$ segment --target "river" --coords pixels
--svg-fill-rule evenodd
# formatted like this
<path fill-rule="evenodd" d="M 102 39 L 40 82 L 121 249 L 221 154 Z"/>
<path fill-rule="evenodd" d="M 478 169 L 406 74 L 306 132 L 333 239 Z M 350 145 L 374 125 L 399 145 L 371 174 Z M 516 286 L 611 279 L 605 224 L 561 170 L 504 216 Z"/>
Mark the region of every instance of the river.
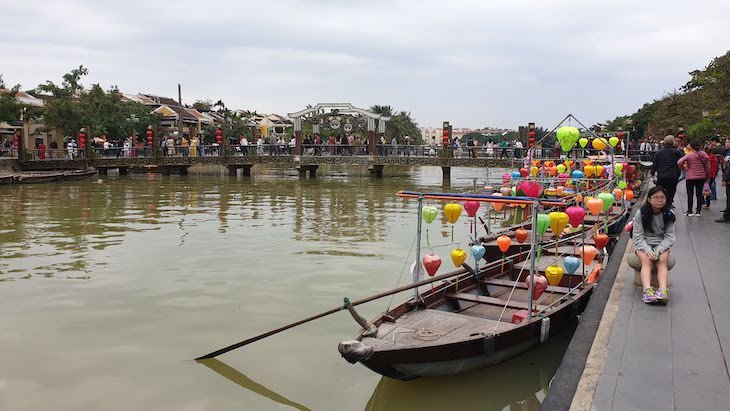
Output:
<path fill-rule="evenodd" d="M 191 174 L 185 177 L 143 174 L 124 176 L 109 175 L 85 181 L 38 185 L 0 186 L 0 410 L 269 410 L 292 409 L 334 410 L 437 409 L 537 409 L 571 336 L 565 335 L 501 365 L 460 376 L 399 382 L 382 377 L 361 366 L 348 364 L 337 352 L 337 343 L 355 336 L 358 326 L 345 311 L 287 331 L 221 356 L 217 361 L 199 365 L 192 358 L 341 304 L 343 297 L 361 298 L 411 281 L 404 267 L 416 233 L 416 202 L 396 198 L 396 190 L 463 191 L 473 188 L 473 178 L 486 178 L 486 170 L 454 168 L 450 185 L 443 187 L 440 167 L 388 168 L 384 179 L 372 179 L 364 168 L 319 167 L 317 179 L 299 179 L 293 169 L 257 166 L 252 177 L 230 177 L 214 173 Z M 451 242 L 451 227 L 440 215 L 429 228 L 429 242 L 435 246 Z M 370 319 L 388 307 L 389 297 L 358 307 L 362 315 Z M 464 249 L 470 223 L 462 216 L 454 230 Z M 450 247 L 435 248 L 445 261 L 439 273 L 451 270 Z M 409 297 L 406 292 L 395 297 L 393 305 Z"/>

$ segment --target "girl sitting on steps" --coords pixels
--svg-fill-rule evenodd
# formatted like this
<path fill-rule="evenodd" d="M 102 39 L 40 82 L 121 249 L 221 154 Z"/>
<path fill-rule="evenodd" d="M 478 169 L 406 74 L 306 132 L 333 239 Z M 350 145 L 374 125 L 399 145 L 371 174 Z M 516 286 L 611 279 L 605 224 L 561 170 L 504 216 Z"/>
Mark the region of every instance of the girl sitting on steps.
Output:
<path fill-rule="evenodd" d="M 658 185 L 649 190 L 646 201 L 636 214 L 633 221 L 633 244 L 635 252 L 641 261 L 641 279 L 643 290 L 643 301 L 648 304 L 657 303 L 666 304 L 668 300 L 668 270 L 667 263 L 670 252 L 669 250 L 675 241 L 675 215 L 669 207 L 665 190 Z M 651 273 L 654 262 L 656 262 L 657 270 L 657 279 L 660 288 L 656 291 L 651 287 Z"/>

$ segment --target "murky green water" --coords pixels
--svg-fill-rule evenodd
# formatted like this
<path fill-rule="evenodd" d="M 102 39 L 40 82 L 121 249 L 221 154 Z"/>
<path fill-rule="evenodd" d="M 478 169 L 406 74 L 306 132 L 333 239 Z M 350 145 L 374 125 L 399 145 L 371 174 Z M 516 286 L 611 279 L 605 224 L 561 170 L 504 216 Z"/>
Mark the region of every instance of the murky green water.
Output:
<path fill-rule="evenodd" d="M 263 410 L 296 408 L 317 410 L 418 409 L 537 409 L 569 339 L 565 336 L 501 365 L 462 376 L 400 382 L 381 377 L 363 367 L 346 363 L 337 352 L 337 342 L 353 337 L 358 327 L 346 312 L 327 317 L 226 354 L 207 366 L 190 360 L 199 355 L 341 304 L 343 296 L 355 299 L 395 287 L 416 233 L 415 202 L 400 200 L 393 194 L 400 189 L 464 191 L 472 186 L 471 177 L 486 177 L 485 170 L 453 169 L 451 186 L 442 188 L 440 167 L 417 167 L 386 171 L 386 179 L 374 180 L 363 169 L 320 168 L 318 180 L 300 180 L 292 170 L 260 167 L 252 178 L 192 174 L 186 177 L 151 175 L 109 176 L 100 181 L 0 187 L 0 410 Z M 451 228 L 438 219 L 428 228 L 433 245 L 450 242 Z M 365 317 L 373 317 L 387 307 L 388 297 L 358 308 Z M 457 239 L 465 241 L 470 225 L 463 217 L 456 227 Z M 437 248 L 447 263 L 449 247 Z M 410 274 L 404 272 L 399 284 L 409 281 Z M 408 298 L 399 294 L 393 303 Z"/>

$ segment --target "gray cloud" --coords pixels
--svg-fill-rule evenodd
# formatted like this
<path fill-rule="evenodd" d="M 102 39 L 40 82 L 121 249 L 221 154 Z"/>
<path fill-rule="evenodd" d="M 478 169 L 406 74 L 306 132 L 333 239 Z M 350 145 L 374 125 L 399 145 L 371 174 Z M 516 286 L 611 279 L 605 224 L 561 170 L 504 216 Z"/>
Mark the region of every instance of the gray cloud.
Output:
<path fill-rule="evenodd" d="M 324 1 L 219 2 L 167 1 L 87 1 L 2 3 L 5 20 L 0 46 L 4 50 L 0 71 L 7 82 L 30 88 L 48 79 L 59 82 L 61 75 L 82 63 L 91 70 L 85 84 L 118 85 L 125 93 L 147 92 L 175 97 L 177 82 L 183 83 L 184 101 L 208 98 L 224 100 L 229 106 L 281 113 L 296 111 L 310 103 L 345 101 L 361 106 L 384 103 L 411 112 L 422 126 L 436 126 L 446 119 L 458 127 L 502 126 L 514 127 L 532 120 L 549 127 L 571 112 L 588 124 L 635 111 L 641 105 L 687 82 L 687 72 L 701 67 L 727 50 L 730 38 L 724 20 L 730 13 L 727 1 L 567 1 L 393 1 L 346 2 Z"/>

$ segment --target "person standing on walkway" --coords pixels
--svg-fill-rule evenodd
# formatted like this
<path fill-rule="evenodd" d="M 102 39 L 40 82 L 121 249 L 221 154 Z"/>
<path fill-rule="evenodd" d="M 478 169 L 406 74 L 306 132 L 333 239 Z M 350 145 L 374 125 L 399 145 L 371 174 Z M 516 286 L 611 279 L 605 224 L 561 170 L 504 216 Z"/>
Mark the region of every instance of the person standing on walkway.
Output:
<path fill-rule="evenodd" d="M 704 184 L 708 179 L 710 175 L 709 160 L 707 154 L 702 151 L 700 141 L 694 140 L 688 144 L 688 153 L 678 160 L 677 165 L 685 170 L 687 195 L 688 201 L 688 207 L 685 216 L 700 216 L 702 207 L 703 199 L 702 193 Z M 697 200 L 696 213 L 692 213 L 694 196 Z"/>
<path fill-rule="evenodd" d="M 705 152 L 708 156 L 709 164 L 710 166 L 709 183 L 707 188 L 710 188 L 709 192 L 705 192 L 703 191 L 705 195 L 704 198 L 703 208 L 709 209 L 710 207 L 711 200 L 717 200 L 716 195 L 716 179 L 718 172 L 719 166 L 719 162 L 716 156 L 712 152 L 713 147 L 711 141 L 705 148 Z"/>
<path fill-rule="evenodd" d="M 663 141 L 663 148 L 655 153 L 651 170 L 652 175 L 657 174 L 657 184 L 666 190 L 667 202 L 670 208 L 674 206 L 673 203 L 679 178 L 681 173 L 677 163 L 683 156 L 682 152 L 674 147 L 674 137 L 668 134 Z"/>
<path fill-rule="evenodd" d="M 730 138 L 725 140 L 725 150 L 723 164 L 723 174 L 722 181 L 721 185 L 725 187 L 726 201 L 725 209 L 723 211 L 723 216 L 714 222 L 726 223 L 730 223 Z"/>
<path fill-rule="evenodd" d="M 669 207 L 665 189 L 660 186 L 654 186 L 648 191 L 647 199 L 635 216 L 632 228 L 634 249 L 642 264 L 641 271 L 641 279 L 643 290 L 642 301 L 648 304 L 657 303 L 667 304 L 668 299 L 668 268 L 667 264 L 671 247 L 675 241 L 675 215 Z M 651 274 L 654 263 L 656 264 L 659 289 L 655 291 L 651 285 Z"/>

